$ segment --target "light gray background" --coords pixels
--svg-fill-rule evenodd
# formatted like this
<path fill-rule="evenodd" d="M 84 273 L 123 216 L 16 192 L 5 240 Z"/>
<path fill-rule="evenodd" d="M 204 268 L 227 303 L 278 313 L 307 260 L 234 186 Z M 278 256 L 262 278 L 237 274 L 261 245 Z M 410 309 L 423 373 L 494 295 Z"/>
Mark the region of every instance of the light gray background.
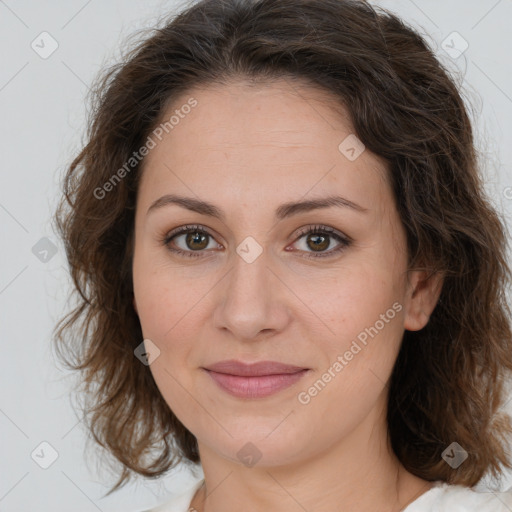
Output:
<path fill-rule="evenodd" d="M 141 479 L 108 498 L 100 499 L 113 481 L 84 460 L 85 434 L 69 400 L 70 376 L 56 367 L 49 346 L 51 333 L 56 321 L 67 309 L 66 301 L 69 285 L 62 243 L 53 232 L 50 221 L 59 195 L 59 179 L 83 140 L 88 86 L 102 66 L 117 59 L 121 45 L 128 35 L 140 28 L 153 26 L 159 14 L 175 12 L 179 3 L 150 0 L 78 0 L 48 2 L 0 0 L 0 47 L 2 51 L 0 71 L 1 145 L 0 231 L 1 237 L 0 268 L 0 331 L 3 355 L 1 359 L 2 391 L 0 410 L 1 444 L 0 511 L 137 511 L 162 501 L 181 488 L 188 477 L 186 472 L 175 473 L 158 483 L 150 484 Z M 512 77 L 510 52 L 512 48 L 512 2 L 491 0 L 388 0 L 373 3 L 392 9 L 427 36 L 444 64 L 460 77 L 466 99 L 474 105 L 474 118 L 479 147 L 485 166 L 487 187 L 497 208 L 505 215 L 509 227 L 512 208 L 511 146 L 512 130 Z M 48 469 L 41 469 L 30 455 L 44 441 L 51 443 L 59 456 Z M 30 45 L 45 30 L 58 42 L 58 49 L 44 60 Z M 56 246 L 56 253 L 45 262 L 40 260 L 32 249 L 45 236 Z M 456 59 L 443 50 L 443 43 L 463 49 L 454 31 L 458 32 L 470 46 Z M 510 487 L 512 478 L 508 478 L 502 489 Z"/>

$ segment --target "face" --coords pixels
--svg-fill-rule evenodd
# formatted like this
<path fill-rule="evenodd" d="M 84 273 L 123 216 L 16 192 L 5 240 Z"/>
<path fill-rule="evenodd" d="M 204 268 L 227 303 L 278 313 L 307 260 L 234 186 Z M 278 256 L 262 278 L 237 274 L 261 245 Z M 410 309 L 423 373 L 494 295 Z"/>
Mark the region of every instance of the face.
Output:
<path fill-rule="evenodd" d="M 242 82 L 193 90 L 181 96 L 163 116 L 167 120 L 177 108 L 183 115 L 147 155 L 137 198 L 133 268 L 134 301 L 144 336 L 161 351 L 149 367 L 166 402 L 183 424 L 197 437 L 199 445 L 226 459 L 239 462 L 244 451 L 257 449 L 260 462 L 269 466 L 297 461 L 330 449 L 360 427 L 364 419 L 385 403 L 388 382 L 404 330 L 421 328 L 430 313 L 424 303 L 414 306 L 421 293 L 413 290 L 415 281 L 407 271 L 406 240 L 387 179 L 385 164 L 377 156 L 354 145 L 353 139 L 342 142 L 354 132 L 347 117 L 324 92 L 282 80 L 254 87 Z M 284 369 L 265 365 L 254 370 L 259 375 L 241 376 L 243 369 L 227 365 L 212 371 L 213 364 L 228 360 L 246 363 L 270 361 L 292 366 Z M 330 206 L 311 208 L 311 201 L 323 201 L 329 197 L 341 197 Z M 190 198 L 189 202 L 156 201 L 169 194 Z M 198 102 L 193 109 L 183 108 L 192 97 Z"/>

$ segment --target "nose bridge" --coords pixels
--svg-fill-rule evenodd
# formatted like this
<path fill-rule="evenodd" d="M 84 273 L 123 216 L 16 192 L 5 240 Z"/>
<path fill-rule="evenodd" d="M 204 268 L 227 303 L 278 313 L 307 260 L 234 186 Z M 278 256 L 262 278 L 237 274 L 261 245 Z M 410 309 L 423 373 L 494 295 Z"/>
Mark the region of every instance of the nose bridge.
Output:
<path fill-rule="evenodd" d="M 237 339 L 250 339 L 256 336 L 261 330 L 279 330 L 286 324 L 286 308 L 278 296 L 278 290 L 276 283 L 270 282 L 275 278 L 269 268 L 270 264 L 270 255 L 255 239 L 248 237 L 238 245 L 232 259 L 232 266 L 226 278 L 225 284 L 221 291 L 223 295 L 217 303 L 215 317 L 215 322 L 218 328 L 228 328 Z"/>
<path fill-rule="evenodd" d="M 228 278 L 228 283 L 227 298 L 236 301 L 236 303 L 242 305 L 248 303 L 261 306 L 268 304 L 270 298 L 268 294 L 268 287 L 264 285 L 267 283 L 270 271 L 267 267 L 269 263 L 268 252 L 263 250 L 265 249 L 253 239 L 246 239 L 236 247 L 236 252 L 233 256 L 232 269 Z"/>

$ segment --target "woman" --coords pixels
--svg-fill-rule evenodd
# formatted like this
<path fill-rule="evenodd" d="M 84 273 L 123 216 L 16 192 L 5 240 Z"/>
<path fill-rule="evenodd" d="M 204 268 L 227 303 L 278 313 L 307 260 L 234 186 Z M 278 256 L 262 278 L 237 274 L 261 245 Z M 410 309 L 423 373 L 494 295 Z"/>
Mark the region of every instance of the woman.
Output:
<path fill-rule="evenodd" d="M 72 277 L 83 302 L 63 320 L 57 333 L 59 353 L 78 356 L 69 366 L 82 370 L 91 435 L 123 465 L 114 492 L 135 473 L 156 478 L 184 460 L 204 472 L 181 496 L 152 510 L 214 512 L 222 510 L 408 511 L 511 511 L 511 494 L 472 490 L 485 474 L 497 479 L 503 468 L 509 468 L 510 417 L 500 411 L 507 399 L 504 382 L 512 368 L 512 338 L 505 293 L 509 281 L 503 224 L 485 197 L 477 166 L 471 124 L 457 88 L 421 37 L 392 14 L 352 0 L 205 0 L 195 3 L 137 47 L 98 81 L 88 143 L 70 166 L 64 186 L 65 199 L 55 217 L 66 245 Z"/>

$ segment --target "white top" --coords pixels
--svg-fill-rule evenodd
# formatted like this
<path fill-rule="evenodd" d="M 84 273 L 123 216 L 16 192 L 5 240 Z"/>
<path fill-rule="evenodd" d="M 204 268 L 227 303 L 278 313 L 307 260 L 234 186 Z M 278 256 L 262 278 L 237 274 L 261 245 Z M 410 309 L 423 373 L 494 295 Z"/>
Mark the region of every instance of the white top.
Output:
<path fill-rule="evenodd" d="M 433 487 L 407 506 L 402 512 L 512 512 L 512 488 L 504 492 L 484 492 L 457 485 L 451 485 L 444 482 L 435 482 Z M 188 512 L 193 498 L 196 492 L 201 486 L 204 480 L 200 479 L 182 493 L 165 503 L 144 512 Z"/>

